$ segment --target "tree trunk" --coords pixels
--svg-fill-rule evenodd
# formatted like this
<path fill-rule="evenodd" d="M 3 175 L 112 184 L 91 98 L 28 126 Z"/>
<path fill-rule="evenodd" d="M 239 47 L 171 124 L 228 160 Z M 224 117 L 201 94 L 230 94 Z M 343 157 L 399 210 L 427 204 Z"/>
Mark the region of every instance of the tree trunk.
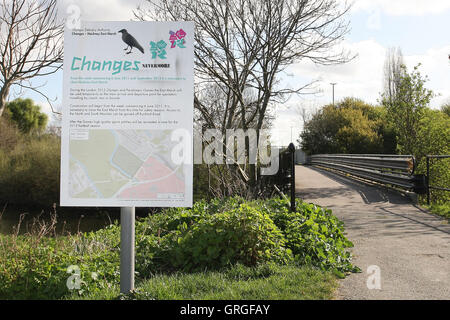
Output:
<path fill-rule="evenodd" d="M 0 91 L 0 117 L 2 116 L 6 106 L 7 100 L 9 93 L 10 86 L 6 84 L 5 84 Z"/>

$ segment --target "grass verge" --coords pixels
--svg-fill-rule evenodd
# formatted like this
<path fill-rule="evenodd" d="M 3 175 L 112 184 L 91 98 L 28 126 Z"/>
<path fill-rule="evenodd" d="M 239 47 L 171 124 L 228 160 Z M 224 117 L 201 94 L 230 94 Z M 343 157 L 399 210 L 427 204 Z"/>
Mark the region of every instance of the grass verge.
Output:
<path fill-rule="evenodd" d="M 450 203 L 445 203 L 443 204 L 433 204 L 429 206 L 425 206 L 431 213 L 445 218 L 448 219 L 450 219 Z"/>
<path fill-rule="evenodd" d="M 120 297 L 118 286 L 91 293 L 85 296 L 71 295 L 69 299 L 105 300 L 114 299 L 129 299 L 146 300 L 150 299 L 161 300 L 319 300 L 332 299 L 334 291 L 337 287 L 337 278 L 330 272 L 325 272 L 315 268 L 306 266 L 299 267 L 295 266 L 282 266 L 271 264 L 268 264 L 252 268 L 241 265 L 234 266 L 227 270 L 221 272 L 215 271 L 208 271 L 188 274 L 184 273 L 177 273 L 170 275 L 156 275 L 149 279 L 138 282 L 135 294 Z"/>

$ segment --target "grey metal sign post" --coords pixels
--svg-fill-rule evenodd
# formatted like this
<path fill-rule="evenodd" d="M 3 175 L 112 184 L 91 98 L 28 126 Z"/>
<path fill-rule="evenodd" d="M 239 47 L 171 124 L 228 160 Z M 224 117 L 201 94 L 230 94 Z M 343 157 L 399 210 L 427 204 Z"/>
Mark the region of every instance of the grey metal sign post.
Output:
<path fill-rule="evenodd" d="M 120 220 L 121 224 L 120 255 L 120 292 L 126 294 L 131 292 L 134 288 L 135 257 L 135 207 L 122 207 Z"/>

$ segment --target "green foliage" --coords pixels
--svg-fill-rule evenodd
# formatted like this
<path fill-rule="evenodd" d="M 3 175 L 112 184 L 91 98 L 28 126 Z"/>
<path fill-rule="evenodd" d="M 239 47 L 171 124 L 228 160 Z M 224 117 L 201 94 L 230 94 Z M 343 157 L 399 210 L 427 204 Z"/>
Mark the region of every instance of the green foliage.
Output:
<path fill-rule="evenodd" d="M 350 109 L 348 108 L 343 108 L 341 112 L 342 118 L 348 120 L 343 127 L 339 128 L 335 137 L 337 142 L 341 147 L 340 153 L 354 153 L 357 149 L 364 153 L 373 153 L 380 144 L 380 138 L 378 134 L 375 130 L 376 123 L 374 121 L 368 120 L 361 110 Z"/>
<path fill-rule="evenodd" d="M 138 243 L 137 259 L 141 274 L 148 275 L 165 270 L 178 270 L 191 271 L 222 268 L 232 264 L 239 263 L 250 266 L 269 261 L 285 264 L 295 261 L 301 264 L 313 265 L 326 270 L 332 270 L 340 276 L 347 272 L 359 271 L 351 263 L 350 254 L 344 250 L 352 245 L 343 234 L 343 225 L 330 211 L 311 204 L 306 204 L 297 199 L 297 212 L 289 213 L 289 202 L 282 199 L 274 199 L 245 202 L 242 198 L 234 197 L 223 200 L 214 200 L 209 203 L 203 201 L 197 202 L 191 210 L 183 209 L 169 209 L 161 215 L 151 216 L 145 220 L 139 232 L 142 236 Z"/>
<path fill-rule="evenodd" d="M 196 203 L 192 209 L 170 209 L 160 215 L 148 217 L 143 224 L 149 226 L 146 230 L 142 230 L 145 234 L 138 243 L 137 260 L 142 269 L 140 273 L 147 274 L 167 270 L 173 270 L 194 271 L 206 269 L 218 269 L 236 263 L 241 263 L 247 265 L 255 265 L 264 261 L 274 261 L 285 263 L 290 259 L 289 251 L 284 250 L 284 237 L 266 213 L 262 214 L 255 208 L 243 202 L 242 198 L 232 198 L 228 200 L 214 200 L 209 203 L 202 201 Z"/>
<path fill-rule="evenodd" d="M 426 88 L 427 77 L 423 77 L 419 71 L 420 64 L 409 73 L 404 65 L 401 68 L 400 78 L 395 95 L 389 96 L 385 94 L 382 97 L 382 102 L 386 107 L 388 118 L 391 126 L 395 128 L 395 132 L 398 141 L 397 152 L 401 154 L 411 154 L 415 156 L 417 167 L 415 173 L 420 174 L 426 174 L 426 168 L 425 155 L 437 155 L 450 154 L 450 119 L 448 105 L 442 106 L 441 110 L 432 110 L 428 106 L 434 95 L 432 91 Z M 432 164 L 430 171 L 430 185 L 445 187 L 450 187 L 450 161 L 445 160 L 431 160 Z M 448 201 L 448 194 L 444 191 L 432 190 L 432 201 L 438 204 Z M 423 195 L 420 200 L 423 202 L 425 198 Z"/>
<path fill-rule="evenodd" d="M 67 281 L 72 274 L 68 272 L 69 266 L 78 266 L 80 273 L 80 288 L 75 288 L 76 294 L 81 295 L 98 291 L 106 288 L 117 281 L 119 252 L 118 247 L 118 226 L 112 226 L 99 232 L 65 237 L 49 237 L 46 233 L 49 229 L 47 225 L 42 225 L 39 229 L 29 235 L 11 236 L 0 235 L 0 284 L 0 299 L 57 299 L 71 293 L 66 285 Z"/>
<path fill-rule="evenodd" d="M 216 269 L 230 264 L 237 263 L 252 266 L 265 261 L 275 261 L 284 263 L 290 259 L 289 251 L 284 250 L 284 237 L 267 214 L 263 214 L 246 204 L 241 204 L 239 208 L 207 216 L 200 220 L 190 228 L 184 223 L 180 227 L 181 235 L 177 240 L 179 245 L 174 250 L 174 266 L 187 271 L 209 268 Z"/>
<path fill-rule="evenodd" d="M 54 203 L 59 202 L 59 179 L 60 157 L 60 138 L 52 135 L 46 135 L 39 137 L 33 137 L 16 144 L 12 150 L 6 151 L 0 150 L 0 199 L 2 203 L 18 204 L 28 206 L 50 207 Z"/>
<path fill-rule="evenodd" d="M 342 223 L 327 210 L 314 205 L 297 201 L 297 211 L 292 213 L 288 211 L 289 200 L 275 199 L 246 202 L 241 198 L 235 197 L 226 199 L 196 202 L 192 209 L 171 208 L 136 222 L 136 268 L 138 280 L 162 273 L 196 272 L 208 269 L 223 272 L 227 278 L 238 281 L 256 278 L 267 278 L 277 273 L 278 266 L 302 265 L 332 272 L 337 276 L 344 277 L 345 273 L 360 271 L 351 264 L 350 254 L 344 250 L 353 245 L 345 237 Z M 95 232 L 59 237 L 52 236 L 51 226 L 39 224 L 27 235 L 0 236 L 0 299 L 52 299 L 73 296 L 95 296 L 118 286 L 119 277 L 120 227 L 116 224 Z M 68 278 L 75 275 L 68 273 L 68 266 L 78 266 L 81 286 L 71 291 L 66 286 Z"/>
<path fill-rule="evenodd" d="M 398 141 L 398 151 L 402 154 L 411 154 L 415 155 L 419 152 L 420 148 L 417 143 L 418 133 L 420 127 L 420 123 L 426 109 L 434 95 L 432 91 L 426 88 L 425 85 L 427 78 L 422 76 L 418 70 L 421 64 L 415 66 L 412 72 L 408 73 L 406 68 L 403 64 L 401 67 L 400 79 L 394 96 L 382 95 L 382 104 L 386 107 L 388 114 L 388 118 L 395 128 Z"/>
<path fill-rule="evenodd" d="M 431 204 L 428 208 L 431 212 L 432 213 L 441 216 L 445 218 L 450 219 L 450 204 L 448 201 L 440 204 Z"/>
<path fill-rule="evenodd" d="M 430 186 L 446 188 L 450 188 L 450 158 L 446 158 L 442 159 L 430 158 L 430 167 L 429 174 L 430 172 L 429 182 Z M 430 199 L 432 204 L 436 205 L 437 210 L 439 211 L 439 205 L 445 205 L 450 203 L 450 195 L 448 191 L 438 190 L 434 189 L 430 189 Z M 419 164 L 417 169 L 417 173 L 426 174 L 426 161 L 423 159 Z M 421 202 L 425 204 L 426 200 L 426 195 L 422 195 L 420 198 Z M 445 154 L 449 154 L 448 152 Z"/>
<path fill-rule="evenodd" d="M 422 111 L 422 115 L 419 121 L 415 146 L 414 154 L 419 163 L 419 171 L 423 173 L 425 172 L 425 163 L 424 159 L 425 155 L 429 155 L 450 154 L 450 116 L 441 111 L 427 108 Z"/>
<path fill-rule="evenodd" d="M 304 130 L 301 134 L 301 145 L 303 150 L 309 154 L 330 153 L 389 153 L 394 147 L 392 129 L 383 122 L 383 118 L 385 113 L 382 107 L 374 107 L 360 100 L 352 98 L 347 98 L 335 105 L 327 105 L 314 115 L 311 120 L 306 123 Z"/>
<path fill-rule="evenodd" d="M 18 127 L 22 132 L 26 134 L 33 133 L 40 133 L 44 131 L 47 125 L 48 121 L 48 116 L 40 111 L 41 110 L 40 106 L 34 104 L 33 100 L 29 99 L 20 99 L 20 98 L 8 103 L 7 104 L 5 110 L 5 116 L 9 118 L 16 123 Z"/>
<path fill-rule="evenodd" d="M 441 106 L 441 111 L 446 114 L 446 115 L 450 117 L 450 103 L 447 103 Z"/>
<path fill-rule="evenodd" d="M 35 239 L 28 239 L 21 237 L 14 239 L 6 236 L 0 235 L 1 250 L 0 271 L 0 299 L 22 299 L 52 297 L 57 297 L 61 295 L 64 288 L 63 279 L 55 275 L 58 268 L 55 264 L 55 251 L 61 248 L 61 242 L 56 243 L 50 239 L 45 239 L 39 242 L 39 246 L 36 245 Z"/>
<path fill-rule="evenodd" d="M 330 270 L 340 277 L 344 277 L 346 272 L 360 272 L 359 268 L 352 265 L 350 253 L 345 250 L 354 246 L 345 236 L 343 223 L 332 214 L 331 210 L 312 204 L 305 203 L 298 199 L 296 200 L 297 212 L 291 212 L 284 206 L 283 200 L 273 199 L 268 201 L 267 210 L 271 212 L 271 216 L 273 220 L 283 233 L 286 239 L 286 248 L 290 249 L 294 255 L 295 261 L 303 265 L 313 265 L 319 267 L 324 270 Z"/>

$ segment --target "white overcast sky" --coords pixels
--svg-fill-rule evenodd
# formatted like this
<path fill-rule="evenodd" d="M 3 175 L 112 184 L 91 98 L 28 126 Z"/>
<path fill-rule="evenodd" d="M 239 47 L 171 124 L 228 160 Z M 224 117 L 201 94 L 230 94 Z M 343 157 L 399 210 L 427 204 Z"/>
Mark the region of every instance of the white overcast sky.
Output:
<path fill-rule="evenodd" d="M 320 93 L 314 96 L 292 97 L 287 104 L 279 107 L 273 130 L 273 142 L 277 145 L 286 145 L 291 141 L 291 132 L 295 141 L 301 130 L 301 120 L 295 109 L 300 106 L 312 110 L 330 102 L 332 98 L 331 82 L 335 83 L 335 101 L 348 96 L 360 98 L 369 103 L 376 104 L 382 88 L 383 67 L 386 50 L 390 47 L 401 47 L 408 70 L 419 63 L 423 63 L 419 71 L 430 79 L 426 86 L 440 96 L 432 100 L 431 108 L 438 108 L 445 102 L 450 101 L 450 63 L 449 59 L 450 49 L 450 0 L 354 0 L 353 7 L 347 18 L 350 22 L 351 29 L 342 45 L 359 55 L 351 63 L 335 66 L 316 66 L 306 61 L 293 65 L 288 72 L 292 74 L 283 81 L 293 87 L 311 80 L 319 80 Z M 140 4 L 145 4 L 146 0 L 58 0 L 60 13 L 65 14 L 73 3 L 79 7 L 82 20 L 91 21 L 100 21 L 129 20 L 133 19 L 133 10 Z M 50 97 L 57 98 L 56 105 L 61 104 L 62 92 L 62 72 L 47 78 L 44 90 Z M 41 104 L 48 113 L 49 108 L 42 98 L 32 93 L 26 94 Z"/>

